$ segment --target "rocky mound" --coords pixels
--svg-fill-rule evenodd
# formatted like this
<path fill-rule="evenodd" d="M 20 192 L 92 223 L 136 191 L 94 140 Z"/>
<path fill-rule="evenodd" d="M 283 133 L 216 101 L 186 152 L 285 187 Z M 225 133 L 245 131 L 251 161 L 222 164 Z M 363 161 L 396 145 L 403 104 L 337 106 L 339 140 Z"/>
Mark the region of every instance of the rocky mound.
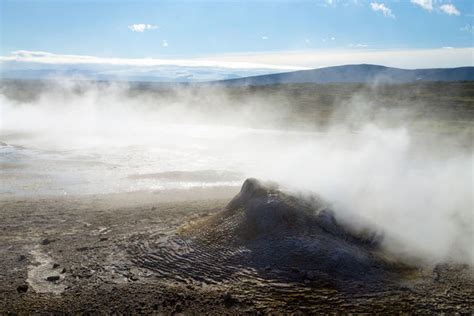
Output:
<path fill-rule="evenodd" d="M 384 258 L 381 254 L 378 240 L 375 233 L 356 234 L 336 220 L 333 210 L 319 196 L 299 197 L 283 192 L 275 184 L 263 184 L 255 179 L 247 179 L 240 192 L 227 206 L 223 211 L 207 218 L 192 222 L 181 228 L 178 233 L 169 237 L 162 237 L 159 242 L 151 242 L 134 250 L 134 262 L 157 272 L 164 277 L 211 282 L 215 282 L 250 276 L 267 277 L 297 281 L 308 277 L 333 280 L 358 280 L 365 281 L 385 278 L 398 271 L 401 266 Z"/>

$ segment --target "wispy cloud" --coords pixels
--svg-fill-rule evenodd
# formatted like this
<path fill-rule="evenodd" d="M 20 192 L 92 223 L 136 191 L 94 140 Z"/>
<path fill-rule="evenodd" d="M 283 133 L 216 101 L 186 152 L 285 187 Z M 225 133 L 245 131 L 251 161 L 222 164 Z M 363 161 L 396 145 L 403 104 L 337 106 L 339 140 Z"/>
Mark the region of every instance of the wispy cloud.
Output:
<path fill-rule="evenodd" d="M 395 18 L 395 17 L 392 13 L 391 9 L 387 7 L 384 3 L 371 2 L 371 7 L 373 11 L 379 11 L 386 17 L 388 17 Z"/>
<path fill-rule="evenodd" d="M 352 43 L 348 45 L 349 47 L 354 48 L 366 48 L 370 45 L 367 44 L 359 43 Z"/>
<path fill-rule="evenodd" d="M 267 40 L 270 38 L 267 36 L 262 36 L 261 39 L 263 40 Z"/>
<path fill-rule="evenodd" d="M 133 24 L 128 26 L 129 29 L 134 32 L 143 32 L 147 30 L 151 30 L 158 29 L 158 27 L 157 25 L 145 24 Z"/>
<path fill-rule="evenodd" d="M 333 41 L 337 40 L 336 39 L 336 37 L 332 36 L 333 37 L 326 38 L 322 38 L 321 40 L 322 42 L 326 42 L 330 40 Z"/>
<path fill-rule="evenodd" d="M 412 3 L 419 6 L 425 10 L 430 11 L 434 10 L 433 9 L 433 1 L 431 0 L 411 0 L 411 4 Z"/>
<path fill-rule="evenodd" d="M 163 40 L 162 43 L 162 47 L 166 47 L 165 48 L 169 46 L 169 44 L 167 40 Z"/>
<path fill-rule="evenodd" d="M 452 4 L 445 4 L 440 6 L 441 11 L 449 15 L 453 15 L 458 16 L 460 15 L 460 11 Z"/>
<path fill-rule="evenodd" d="M 466 24 L 466 25 L 460 28 L 460 30 L 464 32 L 468 32 L 474 34 L 474 25 L 470 24 Z"/>
<path fill-rule="evenodd" d="M 455 48 L 447 50 L 442 48 L 434 49 L 406 50 L 374 50 L 367 48 L 366 49 L 324 50 L 293 51 L 266 53 L 238 54 L 215 56 L 213 60 L 224 61 L 244 61 L 254 63 L 261 63 L 282 64 L 296 66 L 306 68 L 315 68 L 329 66 L 366 63 L 367 64 L 375 64 L 403 68 L 444 68 L 466 66 L 473 66 L 472 55 L 474 52 L 474 48 Z"/>
<path fill-rule="evenodd" d="M 23 51 L 18 51 L 6 56 L 0 56 L 0 62 L 11 62 L 24 63 L 25 67 L 29 67 L 27 63 L 36 63 L 50 65 L 61 65 L 73 67 L 78 65 L 117 66 L 144 67 L 175 66 L 182 67 L 199 67 L 241 69 L 267 69 L 283 71 L 306 69 L 338 65 L 368 63 L 404 68 L 425 68 L 473 66 L 472 56 L 474 52 L 474 48 L 459 48 L 445 49 L 439 48 L 437 49 L 413 50 L 372 50 L 366 49 L 356 50 L 352 49 L 338 50 L 281 51 L 273 52 L 228 54 L 209 57 L 182 59 L 130 58 L 108 58 L 91 56 L 54 54 L 45 52 Z"/>
<path fill-rule="evenodd" d="M 273 65 L 267 62 L 260 63 L 246 62 L 244 58 L 234 61 L 229 61 L 203 58 L 177 59 L 141 58 L 111 58 L 81 55 L 75 55 L 57 54 L 46 52 L 21 50 L 12 52 L 9 56 L 0 56 L 0 62 L 40 63 L 43 64 L 55 64 L 70 65 L 79 64 L 128 66 L 143 67 L 166 66 L 203 67 L 212 67 L 236 69 L 265 69 L 288 70 L 298 70 L 303 69 L 306 67 L 286 65 L 279 63 Z"/>

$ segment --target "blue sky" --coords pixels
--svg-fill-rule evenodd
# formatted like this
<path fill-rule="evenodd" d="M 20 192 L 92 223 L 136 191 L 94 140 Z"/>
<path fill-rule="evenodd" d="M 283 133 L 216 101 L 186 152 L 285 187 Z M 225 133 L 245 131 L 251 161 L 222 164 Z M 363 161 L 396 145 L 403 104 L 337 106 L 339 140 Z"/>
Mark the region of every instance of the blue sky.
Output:
<path fill-rule="evenodd" d="M 20 61 L 16 52 L 45 52 L 56 55 L 94 56 L 98 58 L 161 59 L 181 59 L 232 60 L 237 62 L 264 63 L 268 53 L 271 66 L 281 65 L 308 68 L 330 65 L 330 59 L 322 63 L 301 62 L 301 54 L 346 54 L 380 54 L 397 51 L 435 51 L 451 49 L 463 52 L 463 63 L 469 63 L 469 48 L 472 60 L 474 13 L 474 0 L 335 0 L 287 1 L 279 0 L 257 1 L 108 1 L 51 1 L 1 0 L 1 39 L 0 52 L 4 64 L 6 57 L 16 56 L 16 62 Z M 279 62 L 278 54 L 294 57 Z M 412 59 L 406 66 L 416 66 Z M 343 63 L 342 59 L 333 64 Z M 361 57 L 361 62 L 367 61 Z"/>

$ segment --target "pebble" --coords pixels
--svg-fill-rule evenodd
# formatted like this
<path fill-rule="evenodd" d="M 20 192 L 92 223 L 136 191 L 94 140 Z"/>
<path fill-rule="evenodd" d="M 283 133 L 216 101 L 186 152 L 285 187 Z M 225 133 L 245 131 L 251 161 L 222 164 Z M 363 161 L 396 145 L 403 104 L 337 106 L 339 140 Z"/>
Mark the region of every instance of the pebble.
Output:
<path fill-rule="evenodd" d="M 60 278 L 60 276 L 56 275 L 54 276 L 48 276 L 46 279 L 47 281 L 54 282 L 59 280 Z"/>
<path fill-rule="evenodd" d="M 43 245 L 47 245 L 51 243 L 51 241 L 47 238 L 46 238 L 42 240 L 41 243 Z"/>
<path fill-rule="evenodd" d="M 20 293 L 24 293 L 28 291 L 28 285 L 26 284 L 21 284 L 23 285 L 19 285 L 17 288 L 17 292 Z"/>
<path fill-rule="evenodd" d="M 177 305 L 176 303 L 175 309 L 174 309 L 176 313 L 181 313 L 183 310 L 182 306 L 179 302 Z"/>
<path fill-rule="evenodd" d="M 234 304 L 235 302 L 235 300 L 229 292 L 225 292 L 223 295 L 223 299 L 224 303 L 226 306 L 230 306 Z"/>

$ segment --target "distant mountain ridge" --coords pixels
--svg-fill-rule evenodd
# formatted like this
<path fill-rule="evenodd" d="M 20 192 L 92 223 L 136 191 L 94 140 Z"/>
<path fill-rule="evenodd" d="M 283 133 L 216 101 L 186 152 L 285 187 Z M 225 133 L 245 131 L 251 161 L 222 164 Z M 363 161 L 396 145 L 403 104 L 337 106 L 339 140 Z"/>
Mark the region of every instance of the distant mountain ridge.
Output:
<path fill-rule="evenodd" d="M 282 73 L 255 76 L 243 78 L 224 80 L 218 82 L 227 85 L 261 85 L 280 84 L 303 83 L 316 83 L 320 84 L 331 83 L 410 83 L 424 81 L 474 81 L 474 67 L 445 68 L 425 69 L 414 69 L 414 70 L 394 68 L 377 65 L 365 64 L 357 65 L 346 65 Z"/>
<path fill-rule="evenodd" d="M 242 69 L 238 70 L 221 68 L 166 66 L 132 69 L 125 67 L 96 67 L 85 65 L 72 68 L 61 65 L 56 65 L 46 69 L 35 66 L 25 69 L 19 69 L 13 64 L 0 63 L 0 79 L 33 80 L 64 78 L 74 78 L 88 80 L 143 82 L 171 84 L 200 84 L 220 84 L 232 86 L 308 83 L 322 84 L 333 83 L 406 83 L 440 81 L 474 81 L 474 67 L 422 69 L 409 70 L 369 64 L 347 65 L 279 73 L 274 70 L 257 69 L 251 70 Z"/>

